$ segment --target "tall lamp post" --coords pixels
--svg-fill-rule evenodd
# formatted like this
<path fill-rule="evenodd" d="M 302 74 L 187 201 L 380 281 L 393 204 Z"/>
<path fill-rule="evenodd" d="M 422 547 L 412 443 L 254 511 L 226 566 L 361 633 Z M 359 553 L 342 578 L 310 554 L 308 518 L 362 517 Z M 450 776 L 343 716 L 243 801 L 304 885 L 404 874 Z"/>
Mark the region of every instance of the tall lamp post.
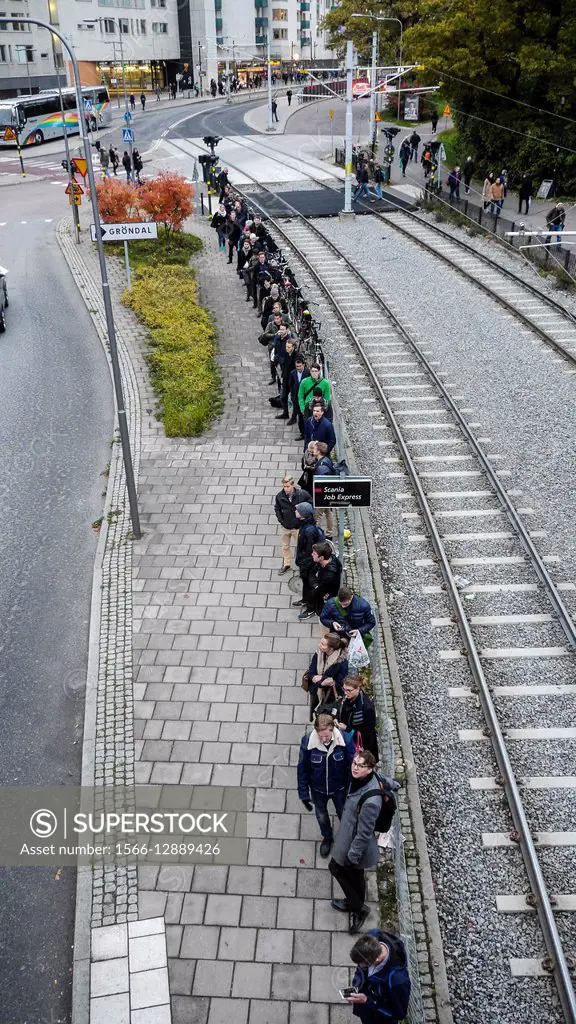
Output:
<path fill-rule="evenodd" d="M 268 18 L 267 37 L 267 70 L 268 110 L 268 124 L 267 131 L 271 132 L 275 130 L 273 122 L 272 105 L 272 85 L 271 62 L 271 17 Z"/>
<path fill-rule="evenodd" d="M 86 161 L 99 261 L 103 298 L 117 406 L 117 410 L 128 496 L 130 507 L 133 534 L 136 539 L 141 538 L 141 531 L 132 459 L 119 361 L 113 312 L 101 231 L 100 217 L 96 193 L 96 186 L 89 140 L 83 115 L 83 103 L 78 63 L 73 48 L 62 34 L 51 24 L 35 18 L 21 18 L 22 23 L 41 27 L 49 31 L 59 39 L 69 54 L 73 69 L 80 135 L 82 139 Z M 0 25 L 10 22 L 14 19 L 0 14 Z"/>

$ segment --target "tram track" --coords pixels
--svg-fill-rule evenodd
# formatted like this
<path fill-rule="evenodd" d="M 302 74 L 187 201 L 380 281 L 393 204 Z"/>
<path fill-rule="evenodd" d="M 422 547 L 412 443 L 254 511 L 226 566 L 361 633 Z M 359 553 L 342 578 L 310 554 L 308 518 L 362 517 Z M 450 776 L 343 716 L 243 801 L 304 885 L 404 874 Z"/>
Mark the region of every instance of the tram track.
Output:
<path fill-rule="evenodd" d="M 550 892 L 538 855 L 539 847 L 573 844 L 573 833 L 537 831 L 522 796 L 523 789 L 569 787 L 569 778 L 557 774 L 553 766 L 537 778 L 519 779 L 514 768 L 514 745 L 523 741 L 524 732 L 538 736 L 538 728 L 516 730 L 502 725 L 495 696 L 502 690 L 499 667 L 505 659 L 522 658 L 527 672 L 543 658 L 575 659 L 576 627 L 562 595 L 575 589 L 573 582 L 555 582 L 551 569 L 557 557 L 541 555 L 535 542 L 540 534 L 528 525 L 531 509 L 518 510 L 513 500 L 518 494 L 504 483 L 508 472 L 499 462 L 499 454 L 485 448 L 490 442 L 477 436 L 473 425 L 425 351 L 391 307 L 339 248 L 315 225 L 299 215 L 288 202 L 264 185 L 254 182 L 285 206 L 290 222 L 270 220 L 275 233 L 292 251 L 296 271 L 300 265 L 332 307 L 350 350 L 347 372 L 362 383 L 376 438 L 378 428 L 390 432 L 379 443 L 390 455 L 385 461 L 399 463 L 412 489 L 402 496 L 416 499 L 419 511 L 408 514 L 424 527 L 412 540 L 431 549 L 432 558 L 417 559 L 415 564 L 435 566 L 441 573 L 443 585 L 426 589 L 449 599 L 451 616 L 437 616 L 432 625 L 458 628 L 460 648 L 446 652 L 448 661 L 466 659 L 472 683 L 467 689 L 479 703 L 484 719 L 483 730 L 462 730 L 464 742 L 489 740 L 497 768 L 494 778 L 476 780 L 478 790 L 504 792 L 513 827 L 508 833 L 482 832 L 483 849 L 512 846 L 520 850 L 529 886 L 529 905 L 534 908 L 548 956 L 535 958 L 555 982 L 565 1021 L 576 1022 L 576 1001 L 570 971 L 573 964 L 570 951 L 564 951 L 554 914 L 572 907 L 574 899 Z M 467 588 L 457 582 L 462 566 L 480 566 L 488 581 L 470 586 L 484 595 L 486 615 L 470 616 L 464 602 Z M 453 524 L 481 523 L 493 517 L 507 529 L 488 532 L 448 532 Z M 512 613 L 500 614 L 502 594 L 519 603 L 528 592 L 531 602 L 529 614 L 517 603 Z M 483 646 L 482 631 L 487 627 L 506 636 L 507 646 Z M 549 741 L 563 742 L 574 730 L 561 728 L 541 730 Z M 547 642 L 536 647 L 525 640 L 536 627 Z M 502 894 L 499 909 L 517 907 L 514 895 Z M 523 967 L 510 949 L 510 969 L 521 976 Z M 497 566 L 507 564 L 507 583 L 497 582 Z M 244 197 L 256 209 L 260 205 L 253 192 Z M 521 687 L 527 697 L 539 687 Z M 483 489 L 470 489 L 479 478 Z M 501 555 L 499 545 L 505 542 L 507 554 Z M 492 594 L 497 614 L 490 614 Z"/>

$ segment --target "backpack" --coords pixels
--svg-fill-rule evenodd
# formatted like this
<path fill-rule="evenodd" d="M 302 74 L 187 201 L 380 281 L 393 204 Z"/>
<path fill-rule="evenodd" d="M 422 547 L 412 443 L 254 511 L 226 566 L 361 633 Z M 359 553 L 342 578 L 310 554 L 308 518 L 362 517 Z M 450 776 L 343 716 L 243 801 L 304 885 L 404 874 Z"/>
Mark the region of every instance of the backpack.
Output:
<path fill-rule="evenodd" d="M 334 463 L 328 455 L 324 455 L 318 462 L 315 468 L 315 473 L 320 466 L 325 467 L 329 472 L 319 475 L 337 475 L 338 471 Z"/>
<path fill-rule="evenodd" d="M 375 772 L 374 775 L 379 784 L 382 798 L 380 810 L 374 826 L 374 831 L 380 833 L 384 833 L 388 832 L 392 824 L 397 807 L 397 802 L 385 779 Z M 359 815 L 362 807 L 365 802 L 373 797 L 375 790 L 361 796 L 357 806 L 357 814 Z"/>

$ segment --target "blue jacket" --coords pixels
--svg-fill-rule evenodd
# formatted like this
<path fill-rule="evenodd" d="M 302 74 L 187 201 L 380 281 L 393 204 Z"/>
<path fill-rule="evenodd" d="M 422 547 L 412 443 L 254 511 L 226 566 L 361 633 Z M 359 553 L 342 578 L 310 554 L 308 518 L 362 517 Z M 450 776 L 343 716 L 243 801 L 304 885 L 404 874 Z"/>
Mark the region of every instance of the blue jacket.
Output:
<path fill-rule="evenodd" d="M 310 735 L 302 736 L 297 772 L 298 794 L 301 800 L 310 800 L 310 794 L 316 792 L 326 795 L 347 789 L 351 780 L 351 764 L 355 754 L 354 742 L 351 734 L 343 734 L 335 727 L 332 743 L 328 751 L 320 741 L 315 728 Z"/>
<path fill-rule="evenodd" d="M 334 428 L 332 424 L 325 414 L 317 421 L 312 417 L 305 420 L 305 432 L 304 449 L 306 449 L 310 441 L 318 441 L 325 442 L 328 447 L 328 455 L 336 445 L 336 438 Z"/>
<path fill-rule="evenodd" d="M 322 683 L 317 685 L 322 685 L 325 680 L 333 680 L 336 686 L 337 693 L 342 696 L 342 686 L 344 678 L 348 675 L 348 662 L 346 657 L 337 661 L 328 668 L 322 675 Z M 310 678 L 318 674 L 318 656 L 316 652 L 312 658 L 308 671 Z"/>
<path fill-rule="evenodd" d="M 389 956 L 387 962 L 378 970 L 369 977 L 367 968 L 357 967 L 352 984 L 368 997 L 366 1003 L 353 1005 L 353 1014 L 365 1024 L 397 1024 L 405 1018 L 408 1011 L 411 986 L 407 965 L 406 951 L 402 942 L 398 936 L 376 929 L 367 932 L 389 947 Z"/>
<path fill-rule="evenodd" d="M 329 599 L 322 610 L 319 621 L 330 630 L 334 621 L 338 622 L 346 632 L 358 630 L 360 634 L 364 635 L 374 629 L 376 622 L 372 609 L 366 600 L 354 594 L 350 606 L 340 611 L 334 598 Z"/>

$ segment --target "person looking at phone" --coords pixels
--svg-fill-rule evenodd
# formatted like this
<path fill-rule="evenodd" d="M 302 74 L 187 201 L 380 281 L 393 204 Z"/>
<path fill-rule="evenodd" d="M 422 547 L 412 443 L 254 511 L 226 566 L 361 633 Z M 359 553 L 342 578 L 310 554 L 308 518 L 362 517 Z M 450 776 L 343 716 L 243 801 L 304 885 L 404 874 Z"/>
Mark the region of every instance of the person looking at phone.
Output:
<path fill-rule="evenodd" d="M 357 965 L 352 984 L 353 991 L 343 989 L 343 996 L 350 991 L 344 1000 L 353 1006 L 353 1014 L 365 1024 L 379 1024 L 385 1020 L 391 1024 L 397 1024 L 405 1018 L 408 1011 L 411 985 L 408 971 L 406 950 L 399 936 L 375 928 L 361 936 L 354 945 L 350 953 L 351 960 Z"/>

